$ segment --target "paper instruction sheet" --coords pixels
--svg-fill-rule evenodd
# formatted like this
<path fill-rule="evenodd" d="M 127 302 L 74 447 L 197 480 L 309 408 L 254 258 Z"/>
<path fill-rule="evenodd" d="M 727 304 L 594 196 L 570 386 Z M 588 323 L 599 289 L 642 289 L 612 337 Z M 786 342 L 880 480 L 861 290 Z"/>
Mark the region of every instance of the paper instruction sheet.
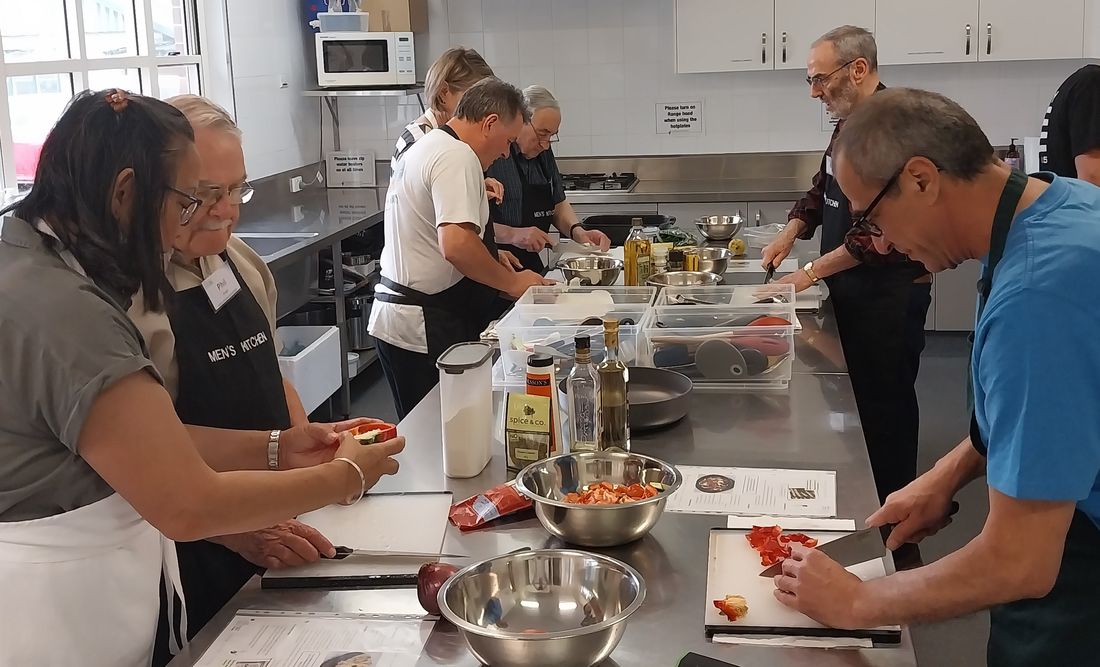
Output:
<path fill-rule="evenodd" d="M 197 663 L 197 667 L 415 667 L 435 622 L 418 619 L 400 619 L 353 615 L 329 615 L 268 613 L 242 610 L 230 623 Z"/>
<path fill-rule="evenodd" d="M 666 511 L 682 513 L 831 517 L 836 516 L 836 471 L 719 467 L 677 466 L 683 477 L 682 487 L 669 498 Z"/>

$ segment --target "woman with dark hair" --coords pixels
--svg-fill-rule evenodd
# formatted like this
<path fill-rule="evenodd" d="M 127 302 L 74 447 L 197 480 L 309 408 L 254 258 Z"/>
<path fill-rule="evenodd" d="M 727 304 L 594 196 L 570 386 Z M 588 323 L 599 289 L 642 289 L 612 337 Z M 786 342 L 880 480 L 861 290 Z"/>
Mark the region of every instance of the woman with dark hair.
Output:
<path fill-rule="evenodd" d="M 181 425 L 140 335 L 124 310 L 140 287 L 146 308 L 157 310 L 171 294 L 164 277 L 164 253 L 203 202 L 196 196 L 200 163 L 185 116 L 166 103 L 115 91 L 79 94 L 62 115 L 43 145 L 34 186 L 25 199 L 6 210 L 0 243 L 0 520 L 1 664 L 78 664 L 86 666 L 135 667 L 149 665 L 157 619 L 159 582 L 163 562 L 168 580 L 179 584 L 171 545 L 161 536 L 186 541 L 259 529 L 333 502 L 354 502 L 383 475 L 395 473 L 403 439 L 363 447 L 331 425 L 306 424 L 282 432 L 222 430 Z"/>

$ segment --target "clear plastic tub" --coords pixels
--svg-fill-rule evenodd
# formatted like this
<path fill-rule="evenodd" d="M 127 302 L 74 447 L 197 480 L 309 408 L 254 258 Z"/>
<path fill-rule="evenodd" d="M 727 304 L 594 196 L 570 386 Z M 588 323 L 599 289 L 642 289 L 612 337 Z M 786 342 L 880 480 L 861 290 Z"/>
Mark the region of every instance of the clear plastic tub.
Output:
<path fill-rule="evenodd" d="M 655 287 L 644 286 L 640 287 L 616 286 L 602 287 L 559 284 L 544 286 L 534 286 L 528 289 L 517 302 L 517 307 L 557 305 L 582 307 L 591 304 L 608 303 L 616 307 L 622 306 L 643 307 L 653 303 L 657 291 Z"/>
<path fill-rule="evenodd" d="M 638 337 L 653 311 L 649 304 L 632 303 L 607 308 L 602 314 L 590 314 L 580 311 L 569 312 L 556 305 L 516 307 L 496 325 L 501 357 L 502 376 L 508 380 L 525 377 L 527 357 L 534 352 L 551 353 L 556 357 L 556 373 L 558 378 L 565 377 L 572 369 L 574 353 L 574 336 L 582 333 L 591 336 L 593 363 L 599 363 L 604 357 L 603 324 L 581 325 L 587 317 L 613 317 L 620 321 L 619 336 L 620 356 L 627 365 L 635 365 L 638 360 Z M 625 324 L 628 319 L 634 324 Z"/>
<path fill-rule="evenodd" d="M 723 277 L 727 286 L 762 286 L 766 272 L 759 259 L 740 259 L 731 261 Z M 823 282 L 795 294 L 795 309 L 799 311 L 818 311 L 828 294 Z M 788 257 L 777 268 L 773 278 L 777 279 L 800 270 L 804 263 L 801 259 Z"/>
<path fill-rule="evenodd" d="M 794 360 L 794 320 L 789 304 L 763 305 L 748 306 L 658 306 L 644 328 L 640 353 L 642 365 L 671 369 L 686 374 L 697 386 L 786 388 L 791 378 Z"/>
<path fill-rule="evenodd" d="M 747 227 L 743 229 L 741 234 L 749 248 L 763 248 L 775 240 L 785 227 L 785 223 L 773 223 L 767 225 L 752 227 Z"/>
<path fill-rule="evenodd" d="M 786 317 L 789 321 L 794 315 L 795 294 L 793 285 L 772 283 L 767 285 L 759 284 L 678 287 L 672 286 L 664 288 L 658 295 L 656 306 L 727 306 L 751 309 L 759 305 L 781 305 L 788 314 Z M 769 298 L 777 298 L 783 302 L 779 304 L 760 304 L 756 302 Z"/>

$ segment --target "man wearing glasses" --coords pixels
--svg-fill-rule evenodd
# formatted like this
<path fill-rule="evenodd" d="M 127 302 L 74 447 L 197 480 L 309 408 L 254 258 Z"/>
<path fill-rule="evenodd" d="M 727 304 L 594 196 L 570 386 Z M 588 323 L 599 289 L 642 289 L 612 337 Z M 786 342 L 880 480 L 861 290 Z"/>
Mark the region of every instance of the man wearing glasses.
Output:
<path fill-rule="evenodd" d="M 602 232 L 584 229 L 565 196 L 562 180 L 551 146 L 556 140 L 562 117 L 559 104 L 550 91 L 541 86 L 530 86 L 523 91 L 526 102 L 532 113 L 532 121 L 524 126 L 512 147 L 510 157 L 496 161 L 487 172 L 487 176 L 498 180 L 504 185 L 505 197 L 501 203 L 492 205 L 490 211 L 498 244 L 515 255 L 522 267 L 541 274 L 546 271 L 538 254 L 550 245 L 549 231 L 551 224 L 557 228 L 563 238 L 569 238 L 581 243 L 589 243 L 606 251 L 610 245 L 610 239 Z"/>
<path fill-rule="evenodd" d="M 807 81 L 813 98 L 821 100 L 838 122 L 810 191 L 791 210 L 789 222 L 779 238 L 763 250 L 764 265 L 779 264 L 790 252 L 796 239 L 810 239 L 821 228 L 821 257 L 780 281 L 794 284 L 797 292 L 824 280 L 828 286 L 880 499 L 911 482 L 916 474 L 919 416 L 915 385 L 924 339 L 924 324 L 930 301 L 931 278 L 924 266 L 896 252 L 880 254 L 874 250 L 867 229 L 851 216 L 850 204 L 834 178 L 833 147 L 848 116 L 872 95 L 883 89 L 877 70 L 877 47 L 872 34 L 861 28 L 845 25 L 822 36 L 813 45 L 809 56 Z"/>
<path fill-rule="evenodd" d="M 164 313 L 145 311 L 140 294 L 135 296 L 129 314 L 145 340 L 150 357 L 163 378 L 181 421 L 191 426 L 268 431 L 277 443 L 278 432 L 309 421 L 297 392 L 281 375 L 277 357 L 279 346 L 275 338 L 276 289 L 273 277 L 263 260 L 232 232 L 240 216 L 240 205 L 250 200 L 254 189 L 247 183 L 240 131 L 222 108 L 198 96 L 181 96 L 167 101 L 181 110 L 195 129 L 196 146 L 203 161 L 199 187 L 186 210 L 165 273 L 175 292 Z M 317 530 L 296 521 L 287 521 L 266 529 L 176 545 L 186 600 L 189 634 L 194 635 L 260 568 L 279 568 L 315 561 L 334 547 Z M 162 664 L 167 661 L 168 634 L 164 604 L 154 663 Z"/>

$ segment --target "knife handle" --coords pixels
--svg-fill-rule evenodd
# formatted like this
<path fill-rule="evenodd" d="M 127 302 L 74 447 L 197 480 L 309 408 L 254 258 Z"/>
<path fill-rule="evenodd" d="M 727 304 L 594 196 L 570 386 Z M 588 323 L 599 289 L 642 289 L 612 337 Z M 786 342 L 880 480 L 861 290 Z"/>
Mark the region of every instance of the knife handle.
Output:
<path fill-rule="evenodd" d="M 892 531 L 897 524 L 884 524 L 880 529 L 884 544 Z M 959 502 L 952 500 L 949 510 L 945 518 L 953 517 L 960 510 L 960 506 Z"/>

